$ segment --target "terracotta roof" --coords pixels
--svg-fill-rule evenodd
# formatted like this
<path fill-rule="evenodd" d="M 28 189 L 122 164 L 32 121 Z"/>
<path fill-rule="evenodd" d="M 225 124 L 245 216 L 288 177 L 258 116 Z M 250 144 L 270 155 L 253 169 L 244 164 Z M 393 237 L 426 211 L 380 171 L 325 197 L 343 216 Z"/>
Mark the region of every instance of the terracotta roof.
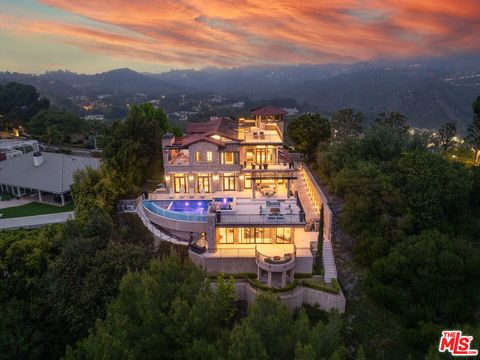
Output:
<path fill-rule="evenodd" d="M 215 139 L 210 136 L 214 135 L 218 135 L 225 138 L 233 140 L 238 140 L 238 123 L 233 119 L 225 117 L 218 117 L 207 122 L 189 123 L 186 128 L 186 136 L 181 138 L 176 138 L 174 145 L 187 146 L 200 141 L 205 141 L 213 143 L 220 146 L 225 146 L 225 142 L 219 139 Z"/>
<path fill-rule="evenodd" d="M 288 114 L 288 112 L 282 109 L 280 109 L 270 105 L 254 109 L 250 112 L 254 115 L 259 116 L 267 116 L 280 115 L 284 115 Z"/>

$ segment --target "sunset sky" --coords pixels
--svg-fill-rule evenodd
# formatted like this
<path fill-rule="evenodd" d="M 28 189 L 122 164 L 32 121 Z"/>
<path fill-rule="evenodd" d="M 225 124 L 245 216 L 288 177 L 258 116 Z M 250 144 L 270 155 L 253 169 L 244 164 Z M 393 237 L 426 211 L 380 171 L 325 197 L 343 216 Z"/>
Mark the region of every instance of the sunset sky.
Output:
<path fill-rule="evenodd" d="M 43 72 L 47 70 L 67 69 L 79 72 L 91 73 L 122 67 L 128 67 L 138 71 L 160 72 L 173 68 L 201 68 L 207 66 L 230 67 L 257 64 L 285 64 L 347 62 L 385 58 L 405 58 L 429 56 L 446 56 L 480 51 L 480 0 L 300 0 L 280 1 L 258 0 L 57 0 L 0 0 L 0 71 Z"/>

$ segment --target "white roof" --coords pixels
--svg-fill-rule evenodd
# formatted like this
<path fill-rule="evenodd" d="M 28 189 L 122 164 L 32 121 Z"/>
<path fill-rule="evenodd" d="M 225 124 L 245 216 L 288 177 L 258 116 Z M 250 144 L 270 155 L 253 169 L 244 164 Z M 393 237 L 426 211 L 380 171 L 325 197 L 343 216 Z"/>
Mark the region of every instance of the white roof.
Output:
<path fill-rule="evenodd" d="M 33 152 L 20 156 L 11 159 L 0 162 L 0 184 L 5 184 L 55 193 L 61 193 L 69 191 L 73 181 L 73 176 L 76 171 L 90 167 L 97 170 L 99 166 L 99 160 L 95 158 L 90 158 L 54 153 L 42 153 L 44 161 L 39 167 L 35 167 L 33 157 Z"/>
<path fill-rule="evenodd" d="M 27 140 L 7 139 L 0 139 L 0 150 L 8 150 L 17 149 L 25 147 L 30 146 L 35 149 L 35 148 L 38 149 L 38 144 L 36 140 Z"/>

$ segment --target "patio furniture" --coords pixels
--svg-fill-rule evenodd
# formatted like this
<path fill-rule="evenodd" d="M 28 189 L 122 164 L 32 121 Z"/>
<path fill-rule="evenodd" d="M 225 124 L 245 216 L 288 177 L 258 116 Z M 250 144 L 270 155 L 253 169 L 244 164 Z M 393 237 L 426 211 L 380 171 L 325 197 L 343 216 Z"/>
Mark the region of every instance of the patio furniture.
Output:
<path fill-rule="evenodd" d="M 255 139 L 259 139 L 258 133 L 257 132 L 253 132 L 253 138 Z"/>
<path fill-rule="evenodd" d="M 175 192 L 174 194 L 173 189 L 170 189 L 169 195 L 169 199 L 173 199 L 175 195 Z"/>
<path fill-rule="evenodd" d="M 179 193 L 179 197 L 180 199 L 184 199 L 185 197 L 185 189 L 183 188 L 181 188 Z"/>
<path fill-rule="evenodd" d="M 190 199 L 193 199 L 195 197 L 194 190 L 195 189 L 191 188 L 189 190 L 189 195 L 188 195 Z"/>
<path fill-rule="evenodd" d="M 204 188 L 201 188 L 200 191 L 200 198 L 204 199 L 205 197 L 205 193 L 206 193 Z"/>
<path fill-rule="evenodd" d="M 259 133 L 260 137 L 259 135 L 260 139 L 265 139 L 265 133 L 263 132 L 261 132 Z"/>

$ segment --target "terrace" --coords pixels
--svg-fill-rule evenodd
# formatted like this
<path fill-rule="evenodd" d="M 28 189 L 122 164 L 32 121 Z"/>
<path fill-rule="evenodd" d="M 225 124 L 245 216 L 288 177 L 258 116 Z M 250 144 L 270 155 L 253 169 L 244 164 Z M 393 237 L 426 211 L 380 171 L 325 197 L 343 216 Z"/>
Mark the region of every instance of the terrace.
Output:
<path fill-rule="evenodd" d="M 283 140 L 277 130 L 268 130 L 254 127 L 249 130 L 251 131 L 245 131 L 244 136 L 244 143 L 260 144 L 263 143 L 283 143 Z"/>

